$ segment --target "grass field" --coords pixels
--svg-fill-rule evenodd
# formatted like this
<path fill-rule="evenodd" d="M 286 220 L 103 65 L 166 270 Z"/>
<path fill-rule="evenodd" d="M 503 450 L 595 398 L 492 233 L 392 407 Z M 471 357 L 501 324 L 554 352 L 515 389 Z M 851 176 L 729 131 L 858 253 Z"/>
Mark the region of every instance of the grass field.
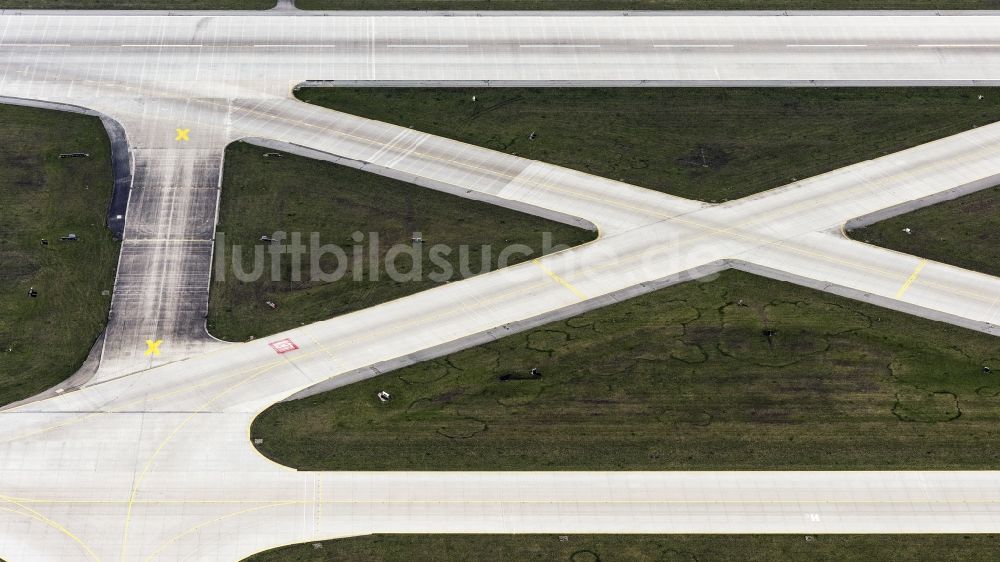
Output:
<path fill-rule="evenodd" d="M 256 420 L 251 430 L 266 457 L 305 470 L 727 470 L 994 469 L 1000 462 L 1000 379 L 981 368 L 1000 365 L 1000 348 L 995 337 L 909 316 L 829 294 L 730 270 L 714 281 L 686 283 L 316 396 L 273 406 Z M 395 396 L 387 405 L 374 399 L 380 388 Z M 526 376 L 533 366 L 543 373 L 540 379 Z"/>
<path fill-rule="evenodd" d="M 788 535 L 673 535 L 669 536 L 569 535 L 564 542 L 552 535 L 373 535 L 324 542 L 320 548 L 305 544 L 277 549 L 248 558 L 247 562 L 451 562 L 474 560 L 480 562 L 727 562 L 738 560 L 744 562 L 772 562 L 776 560 L 808 560 L 812 562 L 893 562 L 912 561 L 959 562 L 1000 558 L 1000 542 L 996 535 L 818 535 L 814 536 Z"/>
<path fill-rule="evenodd" d="M 110 303 L 110 291 L 113 285 L 119 246 L 104 225 L 113 185 L 109 140 L 99 118 L 40 109 L 0 105 L 0 134 L 5 140 L 0 146 L 0 405 L 29 397 L 67 378 L 80 366 L 105 324 Z M 89 152 L 90 158 L 59 159 L 60 152 Z M 80 242 L 64 242 L 58 238 L 69 233 L 78 234 Z M 38 298 L 27 297 L 30 286 L 38 290 Z M 51 242 L 45 247 L 39 241 L 44 238 Z"/>
<path fill-rule="evenodd" d="M 1000 186 L 998 186 L 916 211 L 849 232 L 851 237 L 858 240 L 996 276 L 1000 276 Z M 908 228 L 912 231 L 908 235 L 903 228 Z"/>
<path fill-rule="evenodd" d="M 996 0 L 766 0 L 375 0 L 296 0 L 296 7 L 309 10 L 531 10 L 788 10 L 899 9 L 950 10 L 973 9 L 1000 9 L 1000 1 Z"/>
<path fill-rule="evenodd" d="M 380 263 L 393 244 L 411 245 L 412 234 L 419 231 L 425 243 L 416 245 L 426 262 L 419 281 L 395 282 L 382 271 L 377 281 L 369 279 L 371 260 L 365 260 L 364 281 L 354 281 L 354 263 L 349 263 L 343 278 L 331 283 L 310 280 L 311 252 L 302 257 L 298 268 L 285 256 L 277 281 L 271 281 L 270 269 L 258 280 L 244 283 L 232 275 L 216 276 L 211 288 L 208 328 L 217 337 L 234 341 L 273 333 L 364 308 L 427 289 L 441 283 L 430 278 L 438 269 L 428 260 L 428 253 L 439 243 L 455 249 L 447 258 L 457 280 L 462 277 L 460 245 L 469 245 L 467 274 L 479 273 L 485 262 L 496 268 L 502 248 L 518 243 L 532 248 L 534 258 L 542 254 L 544 232 L 551 233 L 553 244 L 573 245 L 592 240 L 595 233 L 334 164 L 291 155 L 280 158 L 262 158 L 269 150 L 238 142 L 226 151 L 218 231 L 225 233 L 227 244 L 242 244 L 243 271 L 251 271 L 253 246 L 261 236 L 280 231 L 301 233 L 303 243 L 308 244 L 312 233 L 318 233 L 320 243 L 343 245 L 349 261 L 354 258 L 354 232 L 364 233 L 358 246 L 366 257 L 373 232 L 378 234 Z M 338 265 L 335 257 L 322 262 L 323 272 L 333 272 Z M 406 257 L 397 260 L 401 272 L 411 271 Z M 527 259 L 519 254 L 508 265 Z M 277 309 L 268 308 L 266 301 L 276 303 Z M 488 255 L 482 246 L 493 247 Z M 296 272 L 300 281 L 292 281 Z"/>
<path fill-rule="evenodd" d="M 5 0 L 0 7 L 4 9 L 72 9 L 115 10 L 261 10 L 273 8 L 276 4 L 276 0 Z"/>
<path fill-rule="evenodd" d="M 433 88 L 304 88 L 296 94 L 304 101 L 527 157 L 690 198 L 711 201 L 735 199 L 830 170 L 897 151 L 1000 119 L 1000 89 L 968 88 L 741 88 Z M 536 140 L 527 138 L 536 131 Z"/>

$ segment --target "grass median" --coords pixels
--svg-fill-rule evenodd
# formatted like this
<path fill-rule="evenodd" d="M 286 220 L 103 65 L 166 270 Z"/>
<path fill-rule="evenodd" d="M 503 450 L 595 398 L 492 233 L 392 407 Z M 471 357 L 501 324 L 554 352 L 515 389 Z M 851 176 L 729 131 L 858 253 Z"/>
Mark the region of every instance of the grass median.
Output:
<path fill-rule="evenodd" d="M 32 396 L 70 376 L 80 367 L 107 320 L 120 244 L 104 226 L 113 185 L 109 140 L 99 118 L 41 109 L 0 105 L 0 132 L 5 140 L 0 148 L 0 332 L 0 405 Z M 89 157 L 60 159 L 59 154 L 73 152 L 89 153 Z M 79 241 L 59 240 L 70 233 L 77 234 Z M 38 292 L 34 299 L 27 294 L 32 287 Z"/>
<path fill-rule="evenodd" d="M 889 154 L 1000 119 L 1000 88 L 428 88 L 303 88 L 296 93 L 300 100 L 493 149 L 689 198 L 713 202 L 739 198 L 862 161 Z"/>
<path fill-rule="evenodd" d="M 217 236 L 223 232 L 227 254 L 216 253 L 208 322 L 209 332 L 220 338 L 235 341 L 262 336 L 359 310 L 498 267 L 501 262 L 511 265 L 542 255 L 547 247 L 572 246 L 595 239 L 596 233 L 492 205 L 458 197 L 332 163 L 273 151 L 245 143 L 236 143 L 227 148 Z M 243 281 L 235 275 L 232 256 L 240 254 L 240 272 L 251 272 L 255 248 L 261 248 L 260 236 L 278 238 L 277 231 L 283 232 L 287 243 L 296 232 L 306 246 L 315 232 L 320 245 L 340 245 L 346 256 L 307 251 L 296 265 L 290 256 L 282 256 L 277 276 L 271 274 L 271 260 L 258 277 Z M 414 247 L 425 265 L 418 279 L 406 282 L 392 279 L 385 264 L 391 248 Z M 453 250 L 443 258 L 454 275 L 438 276 L 444 270 L 432 263 L 429 254 L 438 244 Z M 313 275 L 314 254 L 323 274 L 331 274 L 344 265 L 341 278 L 331 282 Z M 394 260 L 398 273 L 414 273 L 409 257 Z M 502 252 L 520 247 L 531 254 L 515 253 L 505 260 Z M 355 248 L 365 261 L 354 263 Z M 228 272 L 219 275 L 220 259 Z M 419 233 L 423 241 L 414 243 L 413 234 Z M 377 260 L 369 259 L 374 244 Z"/>
<path fill-rule="evenodd" d="M 522 535 L 372 535 L 284 547 L 249 557 L 246 562 L 432 562 L 477 560 L 483 562 L 534 561 L 558 562 L 725 562 L 736 560 L 747 562 L 770 562 L 776 560 L 809 560 L 813 562 L 867 562 L 874 560 L 889 562 L 913 561 L 962 562 L 969 560 L 996 559 L 1000 554 L 1000 544 L 996 535 L 723 535 L 564 535 Z"/>
<path fill-rule="evenodd" d="M 829 470 L 994 469 L 1000 461 L 1000 379 L 982 368 L 1000 365 L 998 338 L 805 288 L 729 270 L 714 280 L 689 282 L 309 398 L 277 404 L 254 421 L 252 437 L 262 439 L 261 452 L 280 463 L 306 470 Z M 384 388 L 394 399 L 381 404 L 374 395 Z"/>
<path fill-rule="evenodd" d="M 948 264 L 1000 277 L 1000 185 L 949 201 L 940 203 L 868 226 L 850 231 L 849 235 L 854 239 Z"/>

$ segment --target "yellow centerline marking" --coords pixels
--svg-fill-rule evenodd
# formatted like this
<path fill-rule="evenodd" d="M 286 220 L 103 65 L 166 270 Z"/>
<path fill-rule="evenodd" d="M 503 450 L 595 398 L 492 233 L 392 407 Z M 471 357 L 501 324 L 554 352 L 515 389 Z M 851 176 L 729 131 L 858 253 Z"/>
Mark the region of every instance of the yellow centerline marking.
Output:
<path fill-rule="evenodd" d="M 7 512 L 27 517 L 35 520 L 55 529 L 78 544 L 87 554 L 88 556 L 96 562 L 100 562 L 101 560 L 87 543 L 61 525 L 54 521 L 33 510 L 21 511 L 4 507 L 0 507 L 0 511 Z M 19 506 L 25 509 L 23 506 Z"/>
<path fill-rule="evenodd" d="M 532 262 L 534 264 L 551 278 L 561 285 L 569 290 L 581 300 L 585 300 L 589 297 L 556 273 L 540 262 L 540 259 L 533 259 Z"/>
<path fill-rule="evenodd" d="M 239 511 L 225 514 L 203 522 L 188 529 L 168 539 L 162 543 L 150 554 L 143 559 L 143 562 L 149 562 L 157 558 L 162 551 L 182 538 L 208 526 L 228 519 L 249 513 L 266 509 L 291 505 L 295 505 L 300 502 L 293 501 L 291 502 L 279 502 L 247 508 Z"/>
<path fill-rule="evenodd" d="M 240 381 L 236 381 L 205 401 L 202 407 L 190 414 L 183 420 L 167 435 L 150 456 L 135 480 L 127 503 L 122 542 L 119 556 L 119 560 L 124 560 L 126 557 L 132 511 L 140 487 L 160 453 L 187 424 L 196 416 L 217 400 L 226 394 L 252 381 L 271 370 L 269 367 L 252 376 Z"/>
<path fill-rule="evenodd" d="M 916 280 L 922 270 L 929 261 L 926 259 L 922 259 L 913 272 L 900 288 L 896 294 L 896 299 L 901 299 L 908 289 Z"/>

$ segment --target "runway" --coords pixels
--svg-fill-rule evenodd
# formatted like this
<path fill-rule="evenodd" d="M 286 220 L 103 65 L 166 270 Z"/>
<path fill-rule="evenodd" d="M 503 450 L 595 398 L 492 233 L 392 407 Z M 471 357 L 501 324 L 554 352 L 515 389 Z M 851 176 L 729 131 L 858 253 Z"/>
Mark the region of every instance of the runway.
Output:
<path fill-rule="evenodd" d="M 880 16 L 864 15 L 776 16 L 737 15 L 615 16 L 464 16 L 430 17 L 399 16 L 209 15 L 152 16 L 131 14 L 0 15 L 1 84 L 38 89 L 37 98 L 53 93 L 45 87 L 55 83 L 70 90 L 63 95 L 86 96 L 76 89 L 95 83 L 127 84 L 149 96 L 158 90 L 165 96 L 257 97 L 266 93 L 284 97 L 291 85 L 302 80 L 426 81 L 439 80 L 498 80 L 589 83 L 594 81 L 696 85 L 747 84 L 997 84 L 1000 79 L 1000 14 Z"/>
<path fill-rule="evenodd" d="M 655 84 L 994 84 L 1000 82 L 1000 20 L 999 16 L 586 16 L 407 17 L 268 15 L 8 15 L 0 15 L 0 95 L 73 104 L 99 111 L 123 125 L 131 150 L 133 177 L 120 272 L 100 369 L 91 381 L 55 397 L 0 411 L 0 557 L 10 562 L 81 560 L 233 560 L 282 544 L 372 532 L 709 533 L 1000 532 L 1000 472 L 859 472 L 301 473 L 273 464 L 256 453 L 247 431 L 253 416 L 276 401 L 377 375 L 384 370 L 727 267 L 739 267 L 997 335 L 1000 322 L 1000 279 L 851 241 L 840 230 L 851 219 L 894 213 L 1000 183 L 1000 125 L 991 125 L 722 205 L 709 205 L 308 105 L 290 99 L 291 88 L 305 80 Z M 208 271 L 221 157 L 225 144 L 241 138 L 268 139 L 433 188 L 599 228 L 600 239 L 574 249 L 248 343 L 227 345 L 207 339 L 200 316 L 207 301 Z M 164 335 L 163 354 L 155 360 L 135 354 L 148 338 Z M 279 354 L 282 340 L 293 341 L 297 349 Z"/>

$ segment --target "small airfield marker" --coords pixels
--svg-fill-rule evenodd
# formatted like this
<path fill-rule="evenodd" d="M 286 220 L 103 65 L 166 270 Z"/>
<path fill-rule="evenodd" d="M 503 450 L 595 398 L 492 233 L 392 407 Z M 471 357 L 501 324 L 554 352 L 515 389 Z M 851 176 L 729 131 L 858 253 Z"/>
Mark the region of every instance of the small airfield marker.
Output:
<path fill-rule="evenodd" d="M 291 340 L 286 338 L 287 339 L 280 340 L 273 342 L 269 343 L 270 347 L 278 354 L 283 354 L 300 348 Z"/>

